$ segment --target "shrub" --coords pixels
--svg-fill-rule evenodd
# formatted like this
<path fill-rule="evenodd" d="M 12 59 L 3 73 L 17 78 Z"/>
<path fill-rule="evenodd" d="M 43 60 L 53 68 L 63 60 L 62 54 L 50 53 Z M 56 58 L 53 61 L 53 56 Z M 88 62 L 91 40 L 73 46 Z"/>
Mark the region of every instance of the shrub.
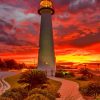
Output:
<path fill-rule="evenodd" d="M 80 89 L 83 94 L 89 96 L 94 96 L 96 99 L 96 95 L 97 97 L 100 93 L 100 83 L 99 83 L 93 82 L 95 83 L 90 83 L 88 86 L 81 88 Z"/>
<path fill-rule="evenodd" d="M 61 96 L 61 94 L 60 93 L 56 93 L 56 98 L 60 98 Z"/>
<path fill-rule="evenodd" d="M 64 77 L 65 76 L 62 71 L 58 71 L 55 73 L 55 77 Z"/>
<path fill-rule="evenodd" d="M 20 78 L 18 82 L 22 84 L 28 84 L 29 88 L 30 89 L 31 89 L 38 86 L 38 85 L 46 83 L 47 79 L 47 77 L 45 73 L 45 72 L 37 70 L 30 70 L 28 71 L 23 73 Z"/>
<path fill-rule="evenodd" d="M 51 100 L 49 99 L 43 95 L 41 94 L 32 94 L 32 95 L 26 98 L 25 100 Z"/>
<path fill-rule="evenodd" d="M 0 100 L 14 100 L 12 98 L 2 97 L 0 97 Z"/>
<path fill-rule="evenodd" d="M 63 71 L 57 71 L 55 75 L 55 77 L 62 77 L 60 78 L 67 77 L 68 78 L 76 76 L 73 74 L 75 73 Z"/>
<path fill-rule="evenodd" d="M 75 76 L 73 72 L 68 72 L 70 73 L 65 73 L 65 77 L 70 78 Z"/>
<path fill-rule="evenodd" d="M 4 97 L 13 98 L 15 100 L 22 100 L 22 97 L 19 93 L 15 92 L 16 93 L 9 91 L 5 92 L 2 96 Z"/>
<path fill-rule="evenodd" d="M 45 89 L 48 88 L 48 84 L 43 84 L 41 87 L 41 89 Z"/>
<path fill-rule="evenodd" d="M 41 94 L 46 97 L 50 100 L 55 100 L 55 96 L 51 95 L 53 94 L 49 92 L 49 91 L 36 88 L 34 89 L 29 92 L 29 96 L 33 95 L 34 94 Z"/>
<path fill-rule="evenodd" d="M 88 80 L 88 77 L 86 76 L 80 76 L 82 77 L 78 77 L 77 80 L 86 81 Z"/>
<path fill-rule="evenodd" d="M 27 93 L 29 92 L 25 89 L 21 88 L 14 88 L 9 90 L 7 90 L 3 95 L 2 93 L 2 97 L 6 97 L 11 98 L 15 100 L 23 100 L 26 96 L 27 98 Z"/>

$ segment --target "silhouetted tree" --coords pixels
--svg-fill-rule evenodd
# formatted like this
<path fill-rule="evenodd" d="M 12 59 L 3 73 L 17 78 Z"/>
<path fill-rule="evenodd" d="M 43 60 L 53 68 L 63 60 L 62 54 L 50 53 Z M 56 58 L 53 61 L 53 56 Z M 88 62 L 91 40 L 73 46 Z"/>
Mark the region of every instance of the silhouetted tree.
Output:
<path fill-rule="evenodd" d="M 11 69 L 19 67 L 18 66 L 18 65 L 16 61 L 12 59 L 7 59 L 6 61 L 5 59 L 5 63 L 7 67 L 7 68 Z"/>
<path fill-rule="evenodd" d="M 21 63 L 17 63 L 14 59 L 9 59 L 1 60 L 0 58 L 0 67 L 1 71 L 3 69 L 18 69 L 27 68 L 27 66 L 23 63 L 19 64 Z"/>
<path fill-rule="evenodd" d="M 27 67 L 23 62 L 22 64 L 18 64 L 18 68 L 17 66 L 18 69 L 27 68 Z"/>
<path fill-rule="evenodd" d="M 0 69 L 5 69 L 7 67 L 4 61 L 0 59 Z"/>
<path fill-rule="evenodd" d="M 100 63 L 97 64 L 98 68 L 98 71 L 100 71 Z"/>

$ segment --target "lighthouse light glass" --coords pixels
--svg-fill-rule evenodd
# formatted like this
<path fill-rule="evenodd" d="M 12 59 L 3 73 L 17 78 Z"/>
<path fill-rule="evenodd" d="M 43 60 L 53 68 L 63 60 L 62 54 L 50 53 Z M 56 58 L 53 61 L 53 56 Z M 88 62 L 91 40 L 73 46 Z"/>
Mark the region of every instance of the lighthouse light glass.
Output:
<path fill-rule="evenodd" d="M 42 0 L 40 4 L 41 7 L 48 7 L 52 8 L 52 2 L 48 0 Z"/>

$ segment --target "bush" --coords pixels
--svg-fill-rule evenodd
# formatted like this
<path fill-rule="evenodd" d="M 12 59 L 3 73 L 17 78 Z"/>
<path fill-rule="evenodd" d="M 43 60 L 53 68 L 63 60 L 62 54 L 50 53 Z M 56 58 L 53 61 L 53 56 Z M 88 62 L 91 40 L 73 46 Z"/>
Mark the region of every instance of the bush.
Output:
<path fill-rule="evenodd" d="M 58 71 L 55 73 L 55 77 L 61 77 L 61 78 L 65 76 L 62 71 Z"/>
<path fill-rule="evenodd" d="M 25 100 L 51 100 L 49 99 L 43 95 L 41 94 L 32 94 L 32 95 L 26 98 Z"/>
<path fill-rule="evenodd" d="M 78 77 L 77 80 L 86 81 L 88 80 L 88 77 L 86 76 L 80 76 L 82 77 Z"/>
<path fill-rule="evenodd" d="M 68 78 L 76 76 L 73 74 L 75 73 L 63 71 L 57 71 L 55 75 L 55 77 L 62 77 L 60 78 L 67 77 Z"/>
<path fill-rule="evenodd" d="M 29 92 L 29 96 L 33 95 L 34 94 L 40 94 L 46 97 L 50 100 L 55 100 L 55 96 L 51 95 L 53 94 L 49 92 L 49 91 L 36 88 L 34 89 Z"/>
<path fill-rule="evenodd" d="M 61 94 L 60 93 L 56 93 L 56 98 L 60 98 L 61 96 Z"/>
<path fill-rule="evenodd" d="M 0 97 L 0 100 L 14 100 L 12 98 L 2 97 Z"/>
<path fill-rule="evenodd" d="M 89 96 L 94 96 L 96 99 L 96 95 L 97 97 L 100 93 L 100 83 L 98 83 L 94 82 L 96 83 L 91 83 L 87 86 L 82 88 L 80 88 L 80 90 L 82 93 L 83 94 Z"/>
<path fill-rule="evenodd" d="M 29 89 L 33 89 L 35 86 L 35 89 L 38 85 L 43 84 L 47 82 L 47 77 L 45 73 L 45 72 L 37 70 L 30 70 L 28 71 L 23 73 L 20 78 L 18 82 L 22 84 L 28 84 L 29 88 Z"/>
<path fill-rule="evenodd" d="M 65 77 L 70 78 L 75 76 L 73 72 L 68 72 L 70 73 L 65 73 Z"/>
<path fill-rule="evenodd" d="M 91 73 L 90 73 L 89 69 L 85 69 L 84 68 L 80 69 L 80 74 L 81 72 L 82 76 L 86 76 L 87 78 L 92 79 L 93 78 L 93 74 Z"/>
<path fill-rule="evenodd" d="M 2 97 L 13 98 L 11 99 L 18 100 L 23 100 L 26 96 L 27 98 L 27 93 L 29 92 L 25 89 L 21 88 L 14 88 L 9 90 L 7 90 L 3 95 L 2 93 Z"/>
<path fill-rule="evenodd" d="M 48 84 L 43 84 L 41 87 L 41 89 L 45 89 L 48 88 Z"/>

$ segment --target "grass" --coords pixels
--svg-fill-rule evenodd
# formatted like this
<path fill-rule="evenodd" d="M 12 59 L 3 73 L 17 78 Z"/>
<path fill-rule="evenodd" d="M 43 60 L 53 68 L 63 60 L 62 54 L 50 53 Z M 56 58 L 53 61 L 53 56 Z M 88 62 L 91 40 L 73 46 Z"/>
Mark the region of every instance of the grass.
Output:
<path fill-rule="evenodd" d="M 5 82 L 6 80 L 11 86 L 11 88 L 21 87 L 21 83 L 20 85 L 17 81 L 19 80 L 21 74 L 19 74 L 5 78 Z"/>
<path fill-rule="evenodd" d="M 49 85 L 48 83 L 48 89 L 52 94 L 56 94 L 61 85 L 61 83 L 57 81 L 49 79 L 48 81 Z"/>

